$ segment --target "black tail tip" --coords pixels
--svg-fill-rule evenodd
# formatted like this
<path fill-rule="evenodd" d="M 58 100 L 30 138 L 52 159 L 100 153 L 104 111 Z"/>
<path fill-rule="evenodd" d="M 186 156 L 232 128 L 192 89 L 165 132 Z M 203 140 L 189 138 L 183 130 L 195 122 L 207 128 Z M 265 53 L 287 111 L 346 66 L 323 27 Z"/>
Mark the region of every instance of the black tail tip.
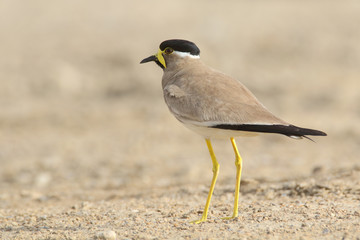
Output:
<path fill-rule="evenodd" d="M 327 133 L 324 132 L 319 130 L 311 130 L 311 132 L 303 135 L 319 136 L 327 136 Z"/>

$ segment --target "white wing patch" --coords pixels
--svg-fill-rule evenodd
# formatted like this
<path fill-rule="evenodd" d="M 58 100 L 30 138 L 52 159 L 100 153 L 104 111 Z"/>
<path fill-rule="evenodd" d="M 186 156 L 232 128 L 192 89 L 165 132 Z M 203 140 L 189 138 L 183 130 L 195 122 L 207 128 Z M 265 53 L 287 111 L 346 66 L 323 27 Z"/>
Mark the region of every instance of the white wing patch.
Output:
<path fill-rule="evenodd" d="M 279 123 L 260 123 L 253 122 L 255 123 L 240 123 L 242 124 L 236 123 L 227 122 L 211 121 L 207 121 L 203 122 L 188 120 L 187 120 L 182 121 L 186 124 L 197 125 L 197 126 L 206 127 L 212 127 L 218 125 L 224 124 L 235 125 L 239 125 L 243 124 L 244 125 L 248 124 L 255 125 L 275 125 Z"/>

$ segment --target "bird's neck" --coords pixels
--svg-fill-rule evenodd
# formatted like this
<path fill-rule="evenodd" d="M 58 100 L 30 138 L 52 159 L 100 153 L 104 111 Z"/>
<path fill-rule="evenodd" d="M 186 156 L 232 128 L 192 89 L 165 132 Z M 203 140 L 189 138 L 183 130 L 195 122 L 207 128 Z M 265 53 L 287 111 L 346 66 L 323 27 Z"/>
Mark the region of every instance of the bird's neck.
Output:
<path fill-rule="evenodd" d="M 205 66 L 199 59 L 194 59 L 188 58 L 186 59 L 177 61 L 167 65 L 168 66 L 164 69 L 162 81 L 162 86 L 164 87 L 170 84 L 172 84 L 177 80 L 175 79 L 180 79 L 187 76 L 186 75 L 190 72 L 194 73 L 194 69 L 196 69 L 200 70 L 201 68 Z"/>

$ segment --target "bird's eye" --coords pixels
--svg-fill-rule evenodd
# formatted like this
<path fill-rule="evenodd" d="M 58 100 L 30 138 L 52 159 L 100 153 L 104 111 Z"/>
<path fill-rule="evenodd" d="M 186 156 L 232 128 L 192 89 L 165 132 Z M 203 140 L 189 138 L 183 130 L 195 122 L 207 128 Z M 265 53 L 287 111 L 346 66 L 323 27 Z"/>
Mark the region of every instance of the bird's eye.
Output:
<path fill-rule="evenodd" d="M 173 49 L 169 47 L 168 47 L 163 51 L 167 54 L 171 54 L 173 51 Z"/>

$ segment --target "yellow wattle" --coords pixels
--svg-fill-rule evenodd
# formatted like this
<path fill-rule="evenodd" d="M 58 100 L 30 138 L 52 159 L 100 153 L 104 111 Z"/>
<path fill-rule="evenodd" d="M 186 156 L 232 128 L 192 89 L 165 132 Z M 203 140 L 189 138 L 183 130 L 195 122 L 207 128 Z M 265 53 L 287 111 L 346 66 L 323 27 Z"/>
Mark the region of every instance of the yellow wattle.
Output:
<path fill-rule="evenodd" d="M 166 65 L 165 60 L 162 54 L 163 52 L 163 50 L 162 52 L 160 48 L 157 54 L 155 54 L 155 56 L 158 60 L 164 67 L 165 69 L 166 67 Z"/>

